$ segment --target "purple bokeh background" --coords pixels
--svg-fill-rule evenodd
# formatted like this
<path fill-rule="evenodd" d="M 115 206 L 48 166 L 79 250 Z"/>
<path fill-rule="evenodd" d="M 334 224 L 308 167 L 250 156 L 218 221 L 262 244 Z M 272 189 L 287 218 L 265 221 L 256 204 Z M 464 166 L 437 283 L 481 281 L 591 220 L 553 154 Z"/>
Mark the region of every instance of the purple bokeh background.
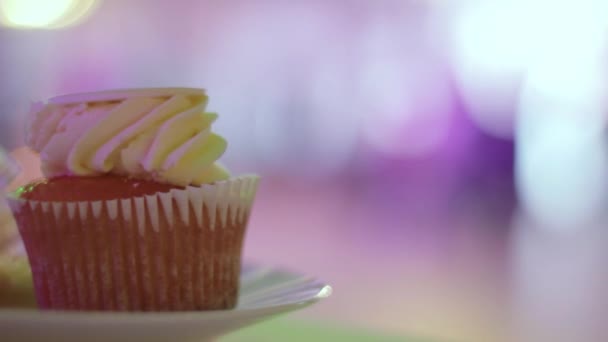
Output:
<path fill-rule="evenodd" d="M 491 1 L 247 1 L 128 1 L 99 1 L 77 25 L 54 29 L 38 21 L 38 27 L 22 29 L 8 19 L 19 19 L 11 1 L 4 1 L 0 31 L 0 144 L 8 148 L 21 147 L 29 102 L 65 93 L 136 87 L 185 86 L 206 88 L 210 96 L 210 109 L 220 114 L 216 129 L 230 142 L 224 161 L 235 172 L 255 171 L 264 177 L 245 252 L 248 258 L 298 269 L 328 279 L 337 289 L 331 301 L 296 315 L 297 319 L 324 320 L 402 336 L 417 335 L 454 340 L 594 340 L 604 335 L 605 279 L 603 265 L 605 182 L 605 57 L 607 32 L 601 2 Z M 572 291 L 585 294 L 578 297 L 560 295 Z"/>

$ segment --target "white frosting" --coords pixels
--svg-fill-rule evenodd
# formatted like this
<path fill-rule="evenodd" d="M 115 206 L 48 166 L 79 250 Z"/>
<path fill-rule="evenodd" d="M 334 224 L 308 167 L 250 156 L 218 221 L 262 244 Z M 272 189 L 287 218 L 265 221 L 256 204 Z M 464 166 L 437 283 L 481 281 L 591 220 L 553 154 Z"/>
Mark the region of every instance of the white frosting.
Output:
<path fill-rule="evenodd" d="M 58 96 L 49 100 L 49 103 L 65 105 L 72 104 L 76 104 L 89 101 L 90 102 L 104 102 L 125 100 L 129 98 L 146 97 L 159 97 L 166 96 L 167 93 L 178 95 L 204 94 L 203 89 L 179 87 L 174 87 L 172 88 L 152 88 L 130 89 L 119 89 L 85 93 L 80 93 Z"/>
<path fill-rule="evenodd" d="M 108 173 L 158 181 L 182 186 L 206 184 L 230 178 L 228 171 L 216 161 L 224 152 L 227 144 L 223 138 L 211 131 L 211 125 L 217 118 L 217 114 L 205 112 L 207 97 L 203 89 L 171 88 L 140 89 L 69 95 L 51 99 L 47 104 L 38 103 L 33 106 L 26 142 L 29 147 L 40 153 L 43 173 L 48 178 L 65 175 L 88 176 Z"/>

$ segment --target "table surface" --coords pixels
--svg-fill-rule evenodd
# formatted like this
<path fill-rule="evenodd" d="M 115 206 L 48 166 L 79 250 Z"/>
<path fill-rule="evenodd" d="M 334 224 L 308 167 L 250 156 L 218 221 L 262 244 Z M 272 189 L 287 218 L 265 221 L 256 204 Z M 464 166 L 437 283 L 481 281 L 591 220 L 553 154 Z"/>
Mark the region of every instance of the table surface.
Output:
<path fill-rule="evenodd" d="M 398 336 L 400 341 L 409 336 L 421 336 L 441 341 L 498 341 L 505 318 L 506 301 L 503 257 L 504 240 L 494 234 L 483 223 L 463 218 L 444 221 L 439 218 L 433 221 L 418 219 L 406 212 L 401 215 L 394 215 L 395 210 L 356 199 L 337 187 L 292 187 L 266 180 L 262 185 L 253 211 L 245 246 L 245 258 L 261 264 L 282 267 L 318 277 L 330 284 L 334 290 L 330 298 L 308 308 L 282 317 L 296 320 L 326 322 L 330 326 L 345 327 L 344 332 L 347 336 L 350 329 L 373 332 L 381 336 Z M 269 324 L 280 333 L 282 324 L 278 322 Z"/>
<path fill-rule="evenodd" d="M 553 231 L 520 219 L 509 210 L 491 215 L 480 199 L 459 196 L 454 203 L 442 203 L 444 187 L 433 182 L 421 191 L 412 188 L 416 183 L 383 182 L 362 188 L 337 184 L 295 184 L 266 178 L 261 184 L 252 215 L 245 246 L 245 259 L 260 264 L 283 267 L 322 278 L 335 289 L 330 298 L 310 307 L 226 336 L 223 341 L 256 341 L 291 340 L 408 341 L 409 336 L 422 336 L 434 341 L 604 341 L 606 334 L 608 273 L 603 266 L 608 257 L 608 232 L 603 221 L 596 227 L 588 227 L 577 234 Z M 510 338 L 513 333 L 527 338 Z M 411 337 L 409 341 L 424 341 Z"/>
<path fill-rule="evenodd" d="M 403 337 L 393 337 L 386 335 L 369 332 L 362 329 L 342 327 L 337 327 L 333 324 L 324 324 L 316 322 L 287 318 L 278 318 L 249 327 L 223 337 L 218 341 L 223 342 L 288 341 L 296 342 L 303 341 L 338 341 L 361 342 L 432 342 L 437 340 L 426 339 L 414 337 L 409 338 Z"/>

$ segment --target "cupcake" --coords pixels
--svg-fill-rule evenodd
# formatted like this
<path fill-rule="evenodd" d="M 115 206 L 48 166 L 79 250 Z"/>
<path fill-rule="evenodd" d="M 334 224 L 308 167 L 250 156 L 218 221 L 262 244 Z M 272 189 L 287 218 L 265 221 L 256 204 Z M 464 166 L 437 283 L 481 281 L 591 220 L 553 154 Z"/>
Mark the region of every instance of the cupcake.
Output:
<path fill-rule="evenodd" d="M 10 210 L 4 198 L 0 197 L 0 255 L 5 254 L 8 250 L 12 249 L 18 240 L 19 234 L 18 234 L 14 220 Z"/>
<path fill-rule="evenodd" d="M 8 196 L 31 266 L 37 302 L 40 309 L 114 311 L 178 311 L 231 309 L 237 304 L 243 239 L 258 180 L 257 175 L 234 177 L 217 161 L 226 149 L 227 141 L 210 130 L 218 115 L 205 111 L 208 98 L 203 90 L 180 88 L 123 90 L 61 96 L 33 106 L 26 144 L 40 154 L 42 172 L 45 178 L 22 187 Z"/>
<path fill-rule="evenodd" d="M 13 247 L 19 239 L 19 235 L 11 212 L 5 200 L 4 196 L 0 192 L 0 256 Z M 15 178 L 20 172 L 19 168 L 15 160 L 0 146 L 0 189 L 5 189 Z"/>
<path fill-rule="evenodd" d="M 13 256 L 0 254 L 0 308 L 31 308 L 36 306 L 31 274 L 27 258 L 22 256 Z"/>

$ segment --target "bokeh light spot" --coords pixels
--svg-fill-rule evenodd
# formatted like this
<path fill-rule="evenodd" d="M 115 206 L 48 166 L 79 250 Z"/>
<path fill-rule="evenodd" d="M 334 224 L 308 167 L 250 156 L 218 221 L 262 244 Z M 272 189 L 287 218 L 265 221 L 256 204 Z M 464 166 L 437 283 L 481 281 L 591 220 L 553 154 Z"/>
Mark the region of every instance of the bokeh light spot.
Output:
<path fill-rule="evenodd" d="M 65 27 L 72 25 L 80 21 L 91 11 L 95 2 L 94 0 L 83 0 L 79 1 L 73 0 L 0 0 L 0 24 L 11 28 L 32 29 L 49 29 Z"/>

